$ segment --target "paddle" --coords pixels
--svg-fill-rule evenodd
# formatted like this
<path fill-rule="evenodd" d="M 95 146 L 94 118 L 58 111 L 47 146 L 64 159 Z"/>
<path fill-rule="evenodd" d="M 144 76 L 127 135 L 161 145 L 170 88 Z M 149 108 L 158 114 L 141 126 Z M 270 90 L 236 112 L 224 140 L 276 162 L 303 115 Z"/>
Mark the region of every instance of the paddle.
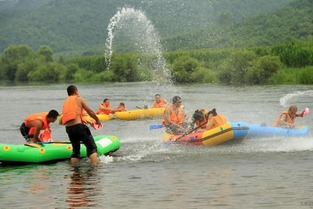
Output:
<path fill-rule="evenodd" d="M 149 130 L 153 130 L 162 128 L 165 126 L 162 124 L 153 124 L 149 126 Z"/>
<path fill-rule="evenodd" d="M 68 142 L 57 141 L 55 142 L 38 142 L 38 144 L 70 144 L 72 143 L 68 141 Z"/>
<path fill-rule="evenodd" d="M 183 134 L 179 137 L 172 141 L 176 141 L 191 133 L 196 130 L 200 128 L 207 123 L 203 123 L 205 124 L 202 124 L 191 130 Z"/>
<path fill-rule="evenodd" d="M 146 105 L 145 104 L 143 108 L 138 106 L 136 106 L 136 108 L 141 109 L 148 109 L 148 106 Z"/>
<path fill-rule="evenodd" d="M 23 145 L 35 148 L 41 148 L 41 145 L 40 144 L 32 143 L 27 144 L 27 143 Z"/>

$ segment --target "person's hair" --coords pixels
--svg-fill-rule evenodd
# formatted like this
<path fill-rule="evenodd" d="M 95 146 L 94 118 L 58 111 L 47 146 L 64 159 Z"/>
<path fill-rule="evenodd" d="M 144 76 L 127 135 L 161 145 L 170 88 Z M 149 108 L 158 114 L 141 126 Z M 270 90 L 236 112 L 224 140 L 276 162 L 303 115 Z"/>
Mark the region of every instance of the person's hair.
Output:
<path fill-rule="evenodd" d="M 120 102 L 120 105 L 126 105 L 122 102 Z"/>
<path fill-rule="evenodd" d="M 156 94 L 155 97 L 160 96 L 162 96 L 160 94 Z"/>
<path fill-rule="evenodd" d="M 68 96 L 70 96 L 74 94 L 75 94 L 76 90 L 77 92 L 77 87 L 73 85 L 69 85 L 71 86 L 68 86 L 67 90 Z"/>
<path fill-rule="evenodd" d="M 203 112 L 199 110 L 196 110 L 193 115 L 194 116 L 192 116 L 194 121 L 203 120 L 204 116 Z"/>
<path fill-rule="evenodd" d="M 110 99 L 106 98 L 103 100 L 103 104 L 104 103 L 108 100 Z"/>
<path fill-rule="evenodd" d="M 218 115 L 217 114 L 216 109 L 214 107 L 212 110 L 208 112 L 208 115 L 212 114 L 214 116 Z"/>
<path fill-rule="evenodd" d="M 297 111 L 297 106 L 293 105 L 292 104 L 289 108 L 289 111 L 295 110 L 296 113 Z"/>
<path fill-rule="evenodd" d="M 54 119 L 58 117 L 59 115 L 59 113 L 55 110 L 50 110 L 47 116 L 47 118 L 54 118 Z"/>
<path fill-rule="evenodd" d="M 176 103 L 176 102 L 181 100 L 181 97 L 177 96 L 174 96 L 173 99 L 173 104 Z"/>

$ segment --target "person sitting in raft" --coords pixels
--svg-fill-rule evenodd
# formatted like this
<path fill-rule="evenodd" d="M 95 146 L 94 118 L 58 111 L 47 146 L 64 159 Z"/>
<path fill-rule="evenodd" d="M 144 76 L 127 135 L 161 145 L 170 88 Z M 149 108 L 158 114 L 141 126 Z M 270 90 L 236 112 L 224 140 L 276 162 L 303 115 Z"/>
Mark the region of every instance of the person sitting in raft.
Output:
<path fill-rule="evenodd" d="M 304 110 L 301 114 L 297 114 L 297 107 L 295 105 L 291 105 L 287 111 L 282 112 L 278 118 L 274 123 L 273 126 L 281 127 L 286 128 L 295 128 L 294 121 L 295 123 L 296 117 L 303 117 L 304 115 Z"/>
<path fill-rule="evenodd" d="M 168 103 L 168 101 L 166 99 L 162 98 L 161 98 L 160 94 L 156 94 L 155 96 L 155 100 L 151 107 L 152 108 L 160 108 L 165 107 Z"/>
<path fill-rule="evenodd" d="M 182 102 L 181 97 L 177 96 L 173 96 L 173 103 L 166 106 L 165 109 L 163 117 L 163 122 L 162 122 L 166 129 L 166 132 L 169 133 L 176 135 L 183 134 L 186 130 L 187 122 L 186 124 L 187 119 L 187 115 L 185 113 L 183 108 L 182 107 Z"/>
<path fill-rule="evenodd" d="M 107 98 L 105 98 L 99 107 L 97 112 L 95 113 L 98 114 L 104 114 L 109 115 L 111 112 L 113 115 L 114 111 L 114 110 L 111 109 L 110 100 Z"/>
<path fill-rule="evenodd" d="M 22 135 L 25 139 L 27 143 L 32 143 L 41 142 L 40 135 L 41 130 L 45 130 L 48 129 L 51 135 L 51 133 L 49 124 L 52 122 L 53 123 L 56 121 L 59 114 L 56 110 L 51 110 L 47 113 L 48 112 L 38 113 L 32 114 L 26 117 L 24 121 L 21 125 L 20 127 L 20 131 Z"/>
<path fill-rule="evenodd" d="M 127 111 L 126 106 L 122 101 L 114 110 L 114 112 L 122 112 Z"/>
<path fill-rule="evenodd" d="M 210 111 L 205 110 L 207 109 L 199 109 L 195 111 L 192 117 L 192 119 L 191 128 L 195 128 L 194 125 L 197 125 L 195 126 L 200 128 L 196 130 L 196 131 L 200 132 L 212 129 L 225 124 L 226 122 L 227 124 L 227 120 L 225 116 L 221 114 L 217 114 L 215 108 L 214 108 Z"/>

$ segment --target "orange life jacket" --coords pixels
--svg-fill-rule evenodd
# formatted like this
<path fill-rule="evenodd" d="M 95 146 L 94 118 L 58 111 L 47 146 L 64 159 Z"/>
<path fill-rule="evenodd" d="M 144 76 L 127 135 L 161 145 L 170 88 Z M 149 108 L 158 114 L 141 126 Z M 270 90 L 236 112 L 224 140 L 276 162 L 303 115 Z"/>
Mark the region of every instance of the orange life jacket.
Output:
<path fill-rule="evenodd" d="M 179 107 L 178 110 L 178 114 L 176 115 L 174 111 L 174 107 L 172 104 L 170 107 L 170 120 L 174 123 L 178 124 L 182 124 L 183 120 L 183 111 L 182 107 Z M 163 125 L 167 126 L 168 125 L 170 124 L 168 123 L 167 123 L 163 115 L 163 122 L 162 120 Z"/>
<path fill-rule="evenodd" d="M 76 119 L 77 115 L 80 115 L 82 122 L 86 122 L 85 121 L 83 118 L 83 113 L 84 109 L 82 108 L 81 107 L 81 112 L 79 112 L 79 108 L 77 104 L 76 99 L 80 96 L 74 95 L 68 97 L 63 104 L 62 115 L 63 113 L 62 120 L 62 124 L 64 124 L 69 121 L 75 119 Z"/>
<path fill-rule="evenodd" d="M 290 123 L 294 123 L 296 119 L 296 116 L 293 118 L 292 119 L 288 113 L 288 111 L 284 111 L 286 112 L 281 113 L 278 119 L 274 122 L 273 126 L 278 126 L 279 122 L 284 114 L 286 115 L 286 119 L 288 119 L 284 122 Z"/>
<path fill-rule="evenodd" d="M 106 105 L 104 102 L 103 104 L 102 102 L 101 107 L 109 109 L 110 110 L 103 110 L 99 108 L 97 112 L 97 114 L 104 114 L 109 115 L 110 113 L 111 107 L 110 103 L 109 105 Z"/>
<path fill-rule="evenodd" d="M 226 123 L 227 123 L 226 117 L 224 115 L 220 114 L 219 114 L 215 116 L 214 116 L 209 120 L 214 122 L 213 123 L 213 125 L 209 128 L 212 129 L 225 124 Z"/>
<path fill-rule="evenodd" d="M 160 99 L 160 102 L 158 103 L 154 102 L 153 104 L 153 108 L 159 108 L 164 107 L 164 106 L 166 103 L 164 99 Z"/>
<path fill-rule="evenodd" d="M 41 112 L 43 113 L 38 113 L 32 114 L 26 117 L 26 120 L 25 118 L 24 122 L 27 127 L 28 123 L 32 122 L 36 120 L 39 120 L 43 122 L 43 128 L 42 126 L 41 130 L 44 130 L 49 127 L 49 122 L 48 124 L 47 118 L 48 112 Z M 35 132 L 35 127 L 31 127 L 28 134 L 34 134 Z"/>

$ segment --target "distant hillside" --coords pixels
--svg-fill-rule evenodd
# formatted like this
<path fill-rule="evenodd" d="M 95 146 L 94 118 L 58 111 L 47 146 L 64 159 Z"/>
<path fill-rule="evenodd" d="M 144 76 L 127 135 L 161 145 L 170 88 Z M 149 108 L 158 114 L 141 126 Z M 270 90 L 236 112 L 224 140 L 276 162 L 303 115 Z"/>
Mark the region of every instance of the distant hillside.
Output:
<path fill-rule="evenodd" d="M 213 28 L 209 27 L 204 27 L 198 31 L 193 31 L 187 34 L 183 34 L 174 38 L 166 40 L 166 44 L 169 50 L 187 49 L 194 48 L 218 48 L 241 47 L 249 47 L 273 45 L 296 39 L 299 40 L 306 40 L 313 41 L 313 0 L 296 0 L 275 11 L 266 14 L 262 14 L 256 17 L 247 18 L 236 24 L 225 24 L 215 25 Z"/>
<path fill-rule="evenodd" d="M 198 0 L 196 1 L 184 0 L 100 0 L 12 0 L 0 1 L 0 49 L 1 53 L 9 44 L 26 44 L 34 49 L 38 49 L 40 45 L 48 44 L 55 52 L 70 51 L 84 51 L 103 50 L 105 41 L 107 37 L 107 28 L 109 21 L 119 8 L 128 6 L 143 11 L 152 22 L 160 36 L 162 43 L 166 44 L 165 49 L 172 50 L 191 48 L 216 47 L 233 46 L 228 42 L 234 40 L 238 45 L 247 43 L 239 40 L 244 30 L 246 35 L 249 36 L 252 30 L 252 35 L 256 34 L 260 34 L 263 30 L 255 30 L 251 29 L 254 23 L 261 24 L 261 20 L 270 21 L 267 17 L 268 12 L 271 16 L 275 15 L 275 10 L 285 13 L 278 9 L 293 0 Z M 117 44 L 127 49 L 127 39 L 125 42 Z M 235 24 L 239 24 L 235 28 L 231 27 Z M 249 41 L 249 45 L 253 44 L 253 40 Z M 261 38 L 265 35 L 263 34 L 257 36 Z M 294 2 L 307 2 L 299 0 Z M 256 18 L 257 14 L 262 16 Z M 292 6 L 284 8 L 291 8 Z"/>

